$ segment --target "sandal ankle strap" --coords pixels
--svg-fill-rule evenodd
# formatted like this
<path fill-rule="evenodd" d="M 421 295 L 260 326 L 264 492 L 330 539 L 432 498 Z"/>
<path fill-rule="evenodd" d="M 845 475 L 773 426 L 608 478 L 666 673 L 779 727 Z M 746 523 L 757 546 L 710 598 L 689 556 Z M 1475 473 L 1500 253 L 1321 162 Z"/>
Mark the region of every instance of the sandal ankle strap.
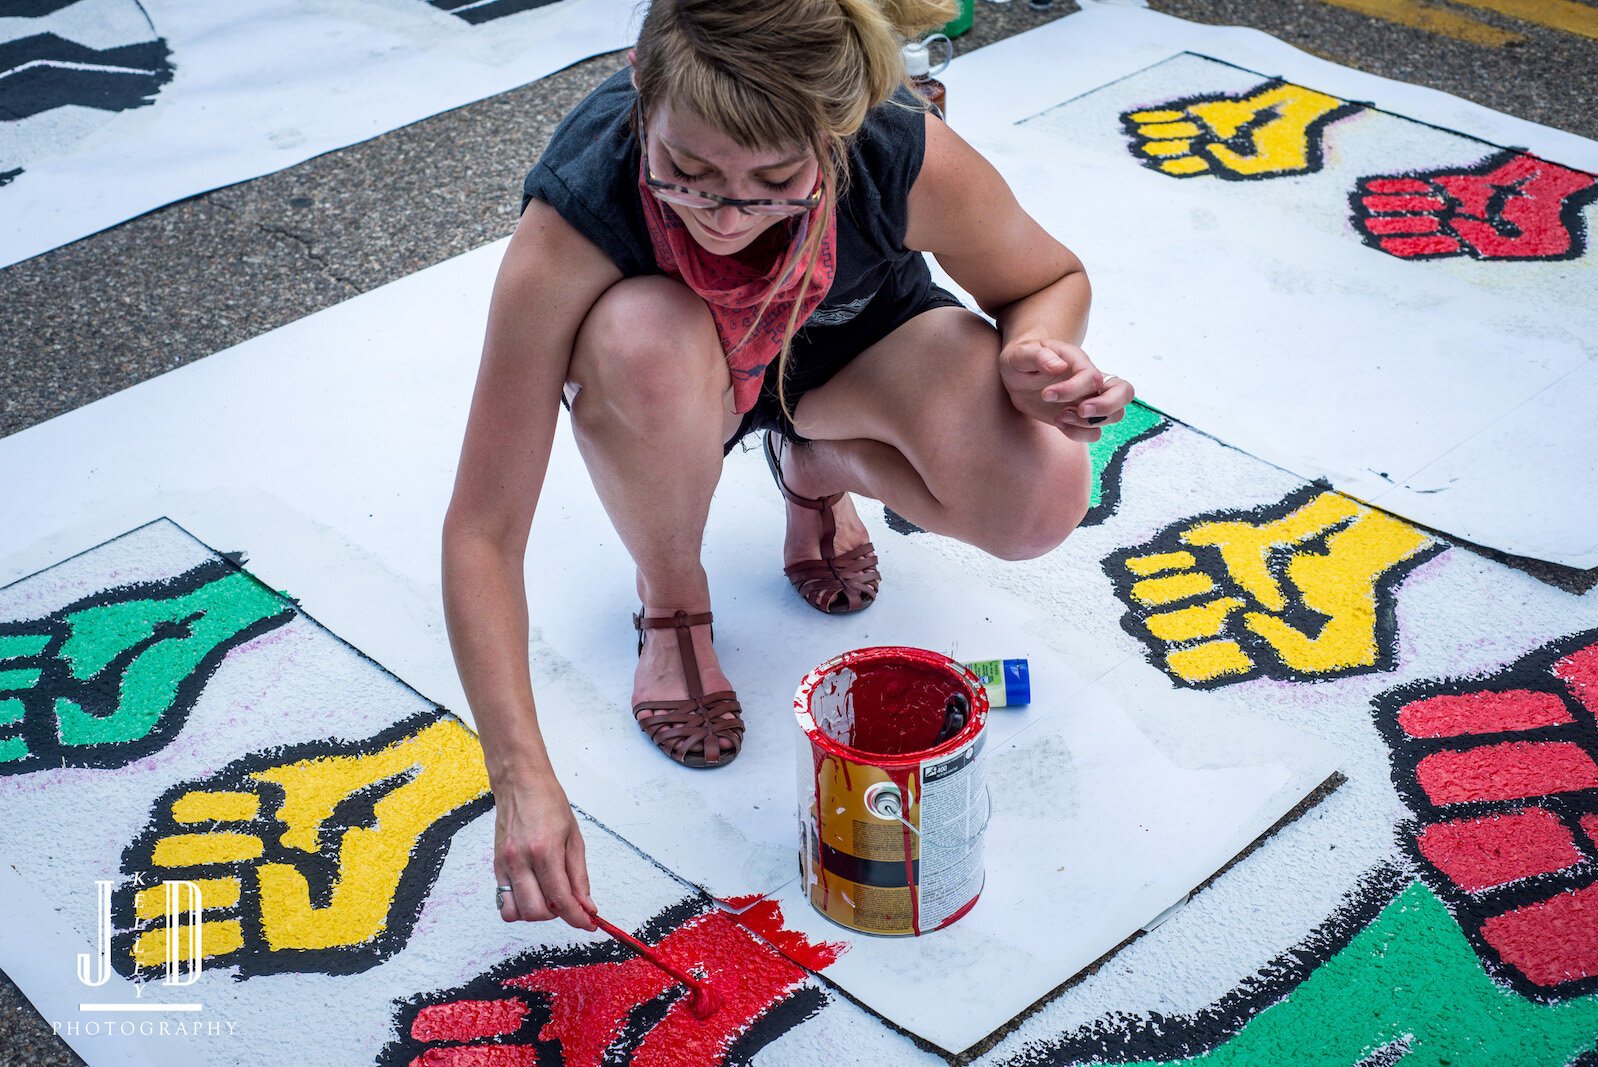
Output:
<path fill-rule="evenodd" d="M 646 617 L 641 612 L 633 614 L 633 622 L 638 634 L 638 650 L 641 655 L 645 629 L 662 629 L 670 627 L 675 629 L 681 665 L 690 699 L 700 701 L 704 694 L 691 633 L 692 626 L 711 624 L 713 616 L 711 612 L 692 614 L 678 609 L 672 616 Z M 712 625 L 711 634 L 713 640 L 714 634 Z"/>
<path fill-rule="evenodd" d="M 763 445 L 769 467 L 780 492 L 788 502 L 807 509 L 822 511 L 824 518 L 830 517 L 830 509 L 846 494 L 841 491 L 822 498 L 808 498 L 797 495 L 787 487 L 783 478 L 774 440 L 779 439 L 774 431 L 767 431 L 763 440 Z"/>
<path fill-rule="evenodd" d="M 671 615 L 651 617 L 643 615 L 641 611 L 633 614 L 633 624 L 640 632 L 645 629 L 658 629 L 677 626 L 691 626 L 711 624 L 713 619 L 713 613 L 708 611 L 702 613 L 690 614 L 682 610 L 678 610 Z"/>

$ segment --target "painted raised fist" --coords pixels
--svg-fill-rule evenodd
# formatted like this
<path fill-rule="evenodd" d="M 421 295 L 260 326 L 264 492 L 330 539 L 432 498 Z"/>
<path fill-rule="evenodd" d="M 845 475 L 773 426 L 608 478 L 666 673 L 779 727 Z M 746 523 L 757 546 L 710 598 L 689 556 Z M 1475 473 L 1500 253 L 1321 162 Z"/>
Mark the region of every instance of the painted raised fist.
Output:
<path fill-rule="evenodd" d="M 20 773 L 46 766 L 120 767 L 161 747 L 179 730 L 209 678 L 231 649 L 289 621 L 294 615 L 293 604 L 229 562 L 217 559 L 173 578 L 125 586 L 98 593 L 42 618 L 0 624 L 0 775 Z"/>
<path fill-rule="evenodd" d="M 1582 210 L 1598 193 L 1598 178 L 1516 151 L 1503 151 L 1473 167 L 1362 179 L 1353 195 L 1353 222 L 1366 244 L 1400 258 L 1417 259 L 1465 255 L 1484 260 L 1562 260 L 1575 258 L 1586 250 Z"/>
<path fill-rule="evenodd" d="M 448 840 L 461 825 L 489 808 L 491 799 L 479 741 L 453 714 L 427 711 L 362 742 L 325 741 L 244 756 L 209 778 L 172 787 L 156 805 L 148 827 L 123 855 L 123 872 L 129 879 L 112 897 L 118 933 L 113 944 L 113 964 L 121 974 L 163 974 L 170 958 L 188 958 L 194 931 L 187 925 L 168 927 L 163 881 L 191 881 L 200 887 L 203 907 L 198 958 L 206 965 L 235 966 L 242 976 L 289 971 L 353 974 L 378 964 L 403 947 L 444 859 Z"/>
<path fill-rule="evenodd" d="M 453 991 L 420 996 L 400 1007 L 396 1021 L 400 1035 L 378 1058 L 379 1067 L 472 1067 L 550 1064 L 589 1067 L 622 1062 L 639 1067 L 711 1066 L 746 1062 L 758 1048 L 798 1025 L 825 1005 L 826 995 L 805 970 L 821 970 L 838 958 L 840 946 L 816 943 L 782 927 L 781 911 L 773 901 L 757 902 L 735 917 L 698 899 L 686 900 L 651 919 L 635 935 L 669 961 L 709 982 L 722 1004 L 708 1019 L 693 1015 L 687 990 L 645 959 L 612 941 L 525 954 Z M 744 906 L 753 898 L 728 902 Z"/>
<path fill-rule="evenodd" d="M 1243 95 L 1209 94 L 1174 100 L 1155 107 L 1131 111 L 1122 115 L 1123 126 L 1132 139 L 1130 149 L 1143 165 L 1176 178 L 1211 174 L 1227 180 L 1257 180 L 1319 171 L 1322 163 L 1321 140 L 1328 123 L 1359 111 L 1361 106 L 1297 85 L 1274 79 Z"/>
<path fill-rule="evenodd" d="M 1148 645 L 1153 662 L 1180 684 L 1208 688 L 1262 675 L 1308 681 L 1389 668 L 1396 636 L 1392 594 L 1399 579 L 1439 547 L 1419 529 L 1317 484 L 1256 512 L 1227 512 L 1203 515 L 1172 525 L 1147 543 L 1117 552 L 1103 564 L 1129 610 L 1122 627 Z"/>
<path fill-rule="evenodd" d="M 1494 677 L 1403 688 L 1380 699 L 1378 720 L 1391 746 L 1394 782 L 1416 817 L 1405 833 L 1432 886 L 1446 899 L 1485 962 L 1524 994 L 1542 998 L 1598 991 L 1598 680 L 1598 630 L 1542 648 Z"/>

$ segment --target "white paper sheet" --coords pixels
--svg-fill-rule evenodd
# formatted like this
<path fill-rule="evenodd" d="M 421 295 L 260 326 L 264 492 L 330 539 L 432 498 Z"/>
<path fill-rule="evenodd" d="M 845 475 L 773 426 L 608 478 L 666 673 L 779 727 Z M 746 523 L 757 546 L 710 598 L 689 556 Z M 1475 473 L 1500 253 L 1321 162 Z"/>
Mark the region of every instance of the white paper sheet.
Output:
<path fill-rule="evenodd" d="M 160 514 L 171 514 L 219 548 L 245 548 L 262 580 L 290 591 L 334 631 L 447 706 L 466 711 L 442 635 L 436 573 L 438 530 L 464 416 L 498 244 L 460 257 L 0 442 L 0 497 L 30 502 L 2 535 L 8 574 L 22 574 Z M 916 542 L 877 528 L 891 594 L 862 616 L 824 617 L 794 599 L 780 571 L 782 505 L 757 454 L 734 453 L 713 510 L 706 548 L 725 666 L 735 676 L 751 731 L 742 757 L 726 770 L 688 774 L 665 760 L 639 734 L 630 714 L 632 574 L 596 501 L 567 432 L 561 431 L 529 553 L 529 591 L 542 721 L 571 800 L 684 877 L 720 896 L 772 892 L 791 879 L 795 856 L 792 691 L 806 669 L 848 647 L 908 641 L 978 657 L 1024 653 L 1034 657 L 1034 705 L 995 713 L 992 740 L 1050 736 L 1026 726 L 1057 716 L 1095 677 L 1028 633 L 1031 612 L 1017 600 L 985 589 L 989 579 L 935 563 Z M 1133 903 L 1090 940 L 1100 952 L 1148 921 L 1236 851 L 1236 835 L 1272 822 L 1327 775 L 1322 765 L 1284 785 L 1278 769 L 1245 771 L 1210 825 L 1184 838 L 1164 880 L 1131 888 Z M 989 1002 L 1012 1013 L 1092 959 L 1082 948 L 1037 971 L 996 977 Z M 988 903 L 1002 923 L 1023 922 L 999 879 Z M 1152 749 L 1134 743 L 1115 754 L 1130 766 L 1160 768 Z M 1177 804 L 1170 791 L 1148 790 L 1143 820 Z M 985 1019 L 943 1039 L 955 1044 L 998 1022 Z M 1130 658 L 1119 639 L 1106 633 L 1109 663 Z M 932 1026 L 908 1014 L 905 1026 Z"/>
<path fill-rule="evenodd" d="M 634 38 L 634 5 L 628 0 L 562 0 L 531 7 L 516 0 L 435 6 L 426 0 L 253 0 L 219 3 L 202 0 L 75 0 L 37 17 L 0 17 L 0 42 L 13 62 L 0 72 L 0 106 L 24 117 L 0 124 L 0 268 L 179 199 L 262 175 L 545 76 L 584 58 L 623 47 Z"/>
<path fill-rule="evenodd" d="M 1598 424 L 1566 400 L 1598 355 L 1598 249 L 1564 260 L 1483 259 L 1464 254 L 1412 261 L 1379 251 L 1357 233 L 1350 206 L 1362 178 L 1478 169 L 1510 144 L 1571 169 L 1598 171 L 1598 145 L 1421 88 L 1368 76 L 1315 59 L 1256 32 L 1198 26 L 1143 10 L 1094 8 L 962 58 L 948 73 L 952 123 L 999 167 L 1030 212 L 1084 258 L 1096 290 L 1088 349 L 1106 369 L 1130 378 L 1150 404 L 1269 462 L 1468 541 L 1576 567 L 1598 566 L 1598 484 L 1586 459 L 1598 446 Z M 1246 98 L 1275 78 L 1361 105 L 1307 139 L 1322 155 L 1318 170 L 1258 180 L 1222 180 L 1213 172 L 1179 179 L 1141 164 L 1124 115 L 1202 94 Z M 1598 205 L 1590 188 L 1574 197 L 1565 224 L 1577 237 L 1598 230 Z"/>
<path fill-rule="evenodd" d="M 506 925 L 498 915 L 490 860 L 494 820 L 483 811 L 486 785 L 475 740 L 457 722 L 269 590 L 251 587 L 273 614 L 272 626 L 230 644 L 196 690 L 185 679 L 162 717 L 178 729 L 136 740 L 137 753 L 77 742 L 62 747 L 63 766 L 19 763 L 9 740 L 0 769 L 0 890 L 0 962 L 61 1036 L 92 1064 L 408 1063 L 432 1049 L 565 1043 L 569 1062 L 586 1062 L 578 1047 L 647 1042 L 708 1063 L 735 1041 L 756 1046 L 782 1038 L 778 1062 L 796 1062 L 807 1050 L 848 1041 L 896 1063 L 922 1059 L 908 1041 L 825 991 L 811 976 L 617 836 L 583 816 L 588 861 L 608 918 L 684 968 L 704 967 L 725 1005 L 709 1022 L 691 1018 L 685 991 L 603 934 L 582 934 L 560 923 Z M 154 619 L 166 591 L 146 585 L 194 574 L 183 611 L 206 619 L 137 645 L 110 692 L 137 700 L 160 697 L 147 681 L 184 656 L 173 649 L 211 624 L 239 594 L 214 591 L 242 577 L 172 523 L 161 519 L 0 590 L 0 637 L 58 628 L 80 644 L 49 649 L 77 662 L 87 642 L 142 640 L 137 629 L 86 617 L 83 601 L 116 602 L 118 618 Z M 123 963 L 98 979 L 96 882 L 114 886 L 116 899 L 175 878 L 203 886 L 206 958 L 185 984 L 168 985 L 154 964 L 131 980 Z M 184 867 L 179 842 L 194 834 L 250 835 L 268 853 Z M 178 805 L 209 793 L 235 797 L 257 795 L 261 818 L 177 816 Z M 412 738 L 443 728 L 450 745 L 417 745 L 410 768 L 358 766 L 389 743 L 376 735 Z M 296 921 L 294 893 L 267 884 L 266 868 L 293 869 L 309 883 L 317 912 Z M 344 850 L 361 835 L 392 835 L 393 848 L 347 863 Z M 378 935 L 344 941 L 345 931 L 362 930 L 364 901 L 387 913 Z M 683 1000 L 641 1026 L 632 1011 L 663 995 Z M 229 921 L 243 921 L 246 967 L 221 931 Z M 361 960 L 305 948 L 306 935 L 339 950 L 361 944 Z M 92 695 L 50 676 L 46 686 L 92 705 Z M 565 1028 L 573 995 L 585 996 L 576 1034 Z M 408 839 L 417 814 L 444 833 Z M 241 904 L 225 901 L 218 887 L 232 879 L 243 886 Z M 308 817 L 319 821 L 311 840 L 287 841 Z M 462 816 L 444 811 L 475 792 L 480 796 Z M 225 771 L 243 757 L 253 771 L 243 778 Z M 118 932 L 130 921 L 118 903 L 110 921 Z M 359 815 L 362 794 L 375 803 L 370 821 Z M 336 801 L 323 808 L 302 803 L 315 793 Z M 0 674 L 0 690 L 19 691 L 13 674 Z M 120 937 L 111 944 L 113 961 L 127 949 Z M 32 699 L 29 718 L 48 710 Z"/>
<path fill-rule="evenodd" d="M 1336 768 L 1335 754 L 1302 736 L 1280 736 L 1267 749 L 1203 768 L 1178 767 L 1137 728 L 1102 684 L 1076 694 L 1058 711 L 985 755 L 994 809 L 986 835 L 986 882 L 975 908 L 949 928 L 915 939 L 877 937 L 841 930 L 808 907 L 805 889 L 796 879 L 776 895 L 792 925 L 814 938 L 840 941 L 850 948 L 826 973 L 829 979 L 900 1026 L 954 1053 L 972 1045 L 1159 918 L 1296 805 Z"/>

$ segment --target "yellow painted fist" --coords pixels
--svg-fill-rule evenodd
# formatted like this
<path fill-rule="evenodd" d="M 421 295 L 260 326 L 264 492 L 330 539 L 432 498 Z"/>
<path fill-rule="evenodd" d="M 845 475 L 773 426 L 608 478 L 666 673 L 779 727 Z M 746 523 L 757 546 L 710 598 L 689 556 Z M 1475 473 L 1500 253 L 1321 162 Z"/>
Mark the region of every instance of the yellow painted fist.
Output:
<path fill-rule="evenodd" d="M 1253 180 L 1316 172 L 1322 166 L 1321 141 L 1325 127 L 1334 120 L 1357 112 L 1362 106 L 1279 80 L 1273 80 L 1242 96 L 1202 95 L 1172 101 L 1156 108 L 1123 113 L 1122 122 L 1132 139 L 1131 150 L 1144 165 L 1177 178 L 1209 174 L 1229 180 Z"/>
<path fill-rule="evenodd" d="M 1390 668 L 1397 634 L 1392 594 L 1403 575 L 1442 547 L 1416 528 L 1316 484 L 1258 512 L 1202 516 L 1170 526 L 1149 543 L 1113 554 L 1104 565 L 1129 611 L 1122 626 L 1149 646 L 1156 663 L 1181 685 L 1209 688 L 1261 675 L 1309 681 Z"/>
<path fill-rule="evenodd" d="M 381 962 L 404 945 L 457 828 L 492 805 L 478 738 L 451 714 L 431 712 L 416 716 L 363 743 L 326 742 L 247 756 L 206 780 L 176 786 L 157 805 L 149 828 L 123 857 L 128 881 L 112 899 L 121 932 L 112 960 L 123 974 L 162 972 L 170 956 L 238 968 L 241 975 L 287 971 L 358 972 Z M 199 951 L 193 951 L 194 926 L 167 927 L 164 882 L 179 880 L 198 885 L 203 905 Z"/>

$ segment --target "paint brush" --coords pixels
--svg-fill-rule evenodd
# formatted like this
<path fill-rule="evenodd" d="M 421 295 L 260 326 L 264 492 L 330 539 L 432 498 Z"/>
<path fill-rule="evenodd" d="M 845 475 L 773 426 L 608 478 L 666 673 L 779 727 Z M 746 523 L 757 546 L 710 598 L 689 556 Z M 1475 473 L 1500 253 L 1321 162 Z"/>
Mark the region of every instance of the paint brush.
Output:
<path fill-rule="evenodd" d="M 669 963 L 650 948 L 630 934 L 612 924 L 594 912 L 592 917 L 599 928 L 614 938 L 628 945 L 661 970 L 692 990 L 693 994 L 689 1009 L 696 1018 L 707 1019 L 721 1007 L 721 999 L 708 982 L 696 979 Z"/>
<path fill-rule="evenodd" d="M 933 744 L 933 748 L 952 738 L 964 728 L 970 711 L 970 700 L 962 693 L 951 694 L 946 703 L 944 722 Z"/>

